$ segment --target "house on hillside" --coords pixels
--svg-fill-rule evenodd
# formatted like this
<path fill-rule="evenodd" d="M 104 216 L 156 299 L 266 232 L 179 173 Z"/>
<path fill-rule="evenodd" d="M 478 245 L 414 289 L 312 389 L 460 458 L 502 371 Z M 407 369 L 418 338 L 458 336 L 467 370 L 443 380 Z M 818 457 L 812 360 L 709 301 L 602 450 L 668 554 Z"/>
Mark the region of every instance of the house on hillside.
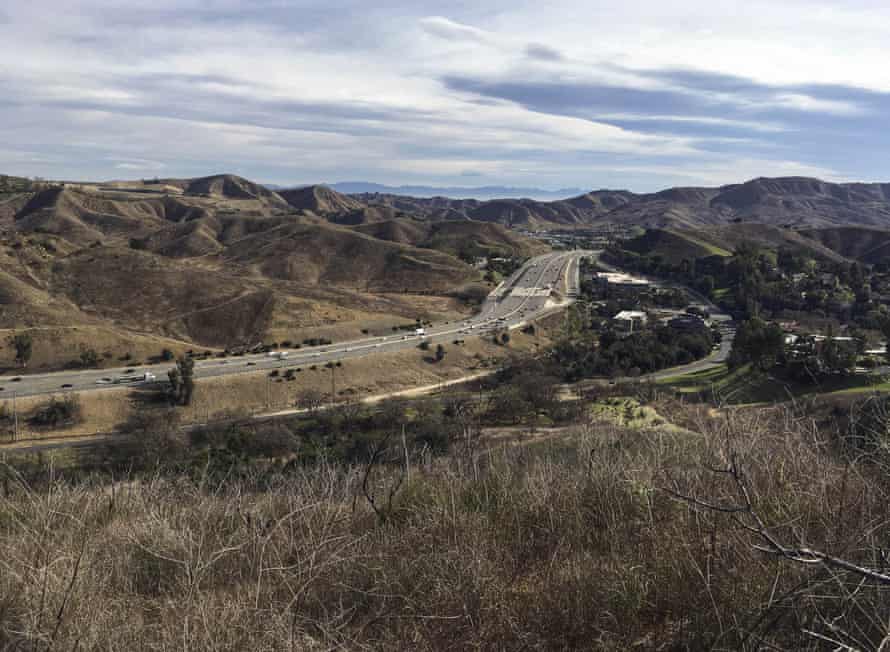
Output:
<path fill-rule="evenodd" d="M 638 311 L 624 310 L 613 316 L 613 323 L 619 332 L 630 333 L 637 331 L 642 328 L 647 324 L 648 318 L 646 312 Z"/>
<path fill-rule="evenodd" d="M 676 330 L 687 332 L 695 332 L 707 329 L 707 324 L 700 316 L 691 314 L 682 314 L 673 318 L 668 321 L 668 326 Z"/>

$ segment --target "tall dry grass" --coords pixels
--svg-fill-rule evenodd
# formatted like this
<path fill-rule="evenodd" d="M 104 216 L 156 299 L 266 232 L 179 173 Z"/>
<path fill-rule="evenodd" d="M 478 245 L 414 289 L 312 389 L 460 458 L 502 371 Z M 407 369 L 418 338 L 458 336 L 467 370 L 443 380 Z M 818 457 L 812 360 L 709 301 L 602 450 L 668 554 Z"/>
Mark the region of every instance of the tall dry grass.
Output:
<path fill-rule="evenodd" d="M 677 495 L 726 506 L 737 500 L 736 487 L 720 472 L 731 457 L 744 468 L 754 507 L 782 541 L 800 541 L 871 567 L 881 566 L 880 549 L 890 537 L 887 475 L 878 467 L 844 459 L 812 425 L 794 415 L 736 412 L 727 417 L 691 415 L 696 430 L 629 430 L 606 424 L 582 424 L 570 439 L 485 451 L 456 449 L 447 459 L 414 459 L 385 519 L 378 518 L 364 497 L 365 469 L 323 463 L 312 467 L 269 465 L 221 482 L 201 473 L 66 482 L 48 477 L 35 487 L 11 476 L 0 506 L 0 644 L 17 649 L 435 650 L 666 649 L 826 649 L 825 638 L 843 639 L 853 649 L 878 649 L 888 632 L 890 601 L 886 588 L 825 566 L 797 563 L 755 550 L 757 537 L 724 512 L 702 509 Z M 367 492 L 385 495 L 404 467 L 398 463 L 367 474 Z"/>

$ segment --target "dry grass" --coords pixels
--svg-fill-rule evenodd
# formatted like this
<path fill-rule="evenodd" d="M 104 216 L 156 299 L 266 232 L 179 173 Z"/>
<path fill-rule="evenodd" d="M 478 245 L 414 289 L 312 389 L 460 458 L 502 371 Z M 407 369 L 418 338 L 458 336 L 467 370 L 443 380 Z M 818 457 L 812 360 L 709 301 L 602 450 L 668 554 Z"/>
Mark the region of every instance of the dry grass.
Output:
<path fill-rule="evenodd" d="M 7 368 L 6 376 L 25 372 L 32 373 L 58 369 L 68 364 L 75 364 L 79 362 L 81 352 L 90 348 L 98 353 L 101 367 L 117 367 L 141 364 L 145 361 L 157 356 L 166 348 L 179 355 L 190 349 L 199 349 L 195 345 L 175 339 L 149 335 L 140 335 L 110 327 L 88 324 L 77 326 L 50 326 L 10 329 L 0 329 L 0 369 Z M 33 340 L 33 355 L 26 370 L 17 369 L 14 363 L 14 349 L 6 344 L 13 333 L 28 333 Z M 129 359 L 122 359 L 127 354 L 131 355 Z"/>
<path fill-rule="evenodd" d="M 694 509 L 662 489 L 678 490 L 721 503 L 734 497 L 722 477 L 707 470 L 734 455 L 743 463 L 756 507 L 782 540 L 801 540 L 864 564 L 878 563 L 874 555 L 890 533 L 887 476 L 867 466 L 847 463 L 819 443 L 804 422 L 739 411 L 729 419 L 690 414 L 702 432 L 631 430 L 612 425 L 579 426 L 573 439 L 468 455 L 458 449 L 441 461 L 416 460 L 385 522 L 377 518 L 362 498 L 363 468 L 331 466 L 269 468 L 218 483 L 203 473 L 69 484 L 50 480 L 30 489 L 10 479 L 0 510 L 0 646 L 69 649 L 413 649 L 826 649 L 815 634 L 858 641 L 855 649 L 875 649 L 886 639 L 890 605 L 887 590 L 820 566 L 797 565 L 754 550 L 751 534 L 733 523 L 728 515 Z M 398 470 L 390 468 L 371 475 L 372 490 L 385 490 Z"/>

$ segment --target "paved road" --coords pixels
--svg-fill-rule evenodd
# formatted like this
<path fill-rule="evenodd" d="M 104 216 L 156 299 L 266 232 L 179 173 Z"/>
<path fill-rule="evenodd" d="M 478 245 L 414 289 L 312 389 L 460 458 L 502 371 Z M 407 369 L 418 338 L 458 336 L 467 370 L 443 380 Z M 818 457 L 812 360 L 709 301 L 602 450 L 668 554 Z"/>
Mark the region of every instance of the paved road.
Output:
<path fill-rule="evenodd" d="M 402 333 L 322 346 L 288 350 L 288 359 L 280 360 L 265 354 L 259 354 L 196 361 L 195 374 L 197 379 L 260 371 L 280 370 L 414 348 L 425 338 L 433 345 L 449 343 L 456 339 L 487 335 L 499 330 L 518 328 L 533 319 L 570 304 L 579 291 L 579 260 L 591 252 L 572 251 L 548 253 L 530 260 L 489 295 L 478 314 L 465 320 L 443 323 L 427 328 L 424 336 Z M 0 377 L 0 400 L 21 396 L 43 395 L 68 391 L 76 392 L 121 387 L 120 379 L 149 372 L 164 381 L 172 363 L 111 369 L 80 370 L 21 376 L 19 380 L 10 375 Z"/>

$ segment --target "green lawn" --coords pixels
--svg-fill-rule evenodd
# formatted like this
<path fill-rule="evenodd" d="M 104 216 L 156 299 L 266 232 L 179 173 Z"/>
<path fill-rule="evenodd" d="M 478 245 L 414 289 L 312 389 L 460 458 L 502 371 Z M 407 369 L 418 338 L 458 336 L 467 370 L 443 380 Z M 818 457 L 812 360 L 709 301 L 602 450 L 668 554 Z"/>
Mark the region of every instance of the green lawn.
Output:
<path fill-rule="evenodd" d="M 732 256 L 732 252 L 729 251 L 711 243 L 693 236 L 684 231 L 684 232 L 676 234 L 684 238 L 690 242 L 699 246 L 709 252 L 710 255 L 715 255 L 723 257 L 728 257 Z"/>

